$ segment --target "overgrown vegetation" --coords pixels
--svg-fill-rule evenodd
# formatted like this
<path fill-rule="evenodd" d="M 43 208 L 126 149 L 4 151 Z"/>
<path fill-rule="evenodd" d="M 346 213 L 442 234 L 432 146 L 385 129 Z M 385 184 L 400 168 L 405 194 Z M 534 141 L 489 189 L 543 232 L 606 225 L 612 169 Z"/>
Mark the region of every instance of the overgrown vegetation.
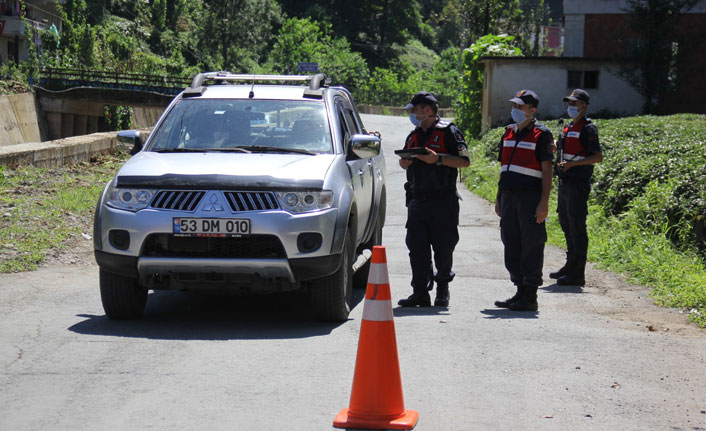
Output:
<path fill-rule="evenodd" d="M 657 304 L 689 310 L 691 318 L 701 326 L 706 326 L 706 259 L 703 227 L 706 207 L 706 116 L 683 114 L 665 117 L 648 116 L 596 121 L 604 148 L 604 162 L 596 166 L 594 187 L 590 200 L 588 227 L 590 239 L 588 259 L 609 270 L 628 273 L 631 281 L 652 287 L 651 295 Z M 485 134 L 480 141 L 474 141 L 470 153 L 473 164 L 463 172 L 464 183 L 473 191 L 489 201 L 494 201 L 499 173 L 497 147 L 503 128 L 495 128 Z M 557 217 L 550 214 L 547 224 L 549 243 L 564 247 L 565 241 Z M 554 187 L 549 209 L 556 208 L 556 189 Z"/>
<path fill-rule="evenodd" d="M 460 93 L 461 52 L 485 34 L 512 33 L 511 44 L 530 55 L 541 55 L 538 33 L 541 25 L 549 23 L 550 10 L 543 0 L 485 0 L 481 2 L 454 0 L 368 0 L 357 2 L 334 0 L 303 2 L 288 0 L 139 0 L 66 0 L 57 4 L 63 21 L 61 33 L 51 28 L 40 31 L 41 49 L 32 48 L 29 59 L 20 69 L 24 83 L 31 77 L 36 83 L 39 70 L 44 67 L 97 69 L 111 72 L 190 76 L 204 70 L 227 70 L 237 73 L 297 73 L 298 62 L 315 62 L 338 83 L 351 88 L 359 103 L 383 103 L 395 106 L 420 89 L 434 92 L 445 107 L 451 107 Z M 29 25 L 27 35 L 34 31 Z"/>
<path fill-rule="evenodd" d="M 107 182 L 126 159 L 127 155 L 107 155 L 88 162 L 60 168 L 46 169 L 30 167 L 10 169 L 0 165 L 0 272 L 18 272 L 36 269 L 38 264 L 43 261 L 48 250 L 65 248 L 84 235 L 91 235 L 92 218 L 98 196 Z"/>
<path fill-rule="evenodd" d="M 476 137 L 480 135 L 482 128 L 481 120 L 482 108 L 482 96 L 484 76 L 484 65 L 480 59 L 485 56 L 518 56 L 522 53 L 520 49 L 511 45 L 515 38 L 507 35 L 487 35 L 480 38 L 463 52 L 463 73 L 461 77 L 461 91 L 457 103 L 458 112 L 457 121 L 461 129 L 465 131 L 469 136 Z"/>

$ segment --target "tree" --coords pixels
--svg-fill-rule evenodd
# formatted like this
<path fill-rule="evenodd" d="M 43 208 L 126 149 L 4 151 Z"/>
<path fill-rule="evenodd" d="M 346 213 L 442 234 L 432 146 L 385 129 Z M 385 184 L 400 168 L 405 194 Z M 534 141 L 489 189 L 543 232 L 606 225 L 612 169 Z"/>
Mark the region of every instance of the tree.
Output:
<path fill-rule="evenodd" d="M 455 45 L 463 49 L 469 46 L 478 38 L 484 35 L 498 32 L 498 25 L 500 18 L 507 14 L 507 0 L 483 0 L 479 1 L 449 0 L 443 9 L 440 18 L 441 23 L 444 27 L 441 37 L 445 37 Z"/>
<path fill-rule="evenodd" d="M 484 65 L 480 61 L 483 56 L 518 56 L 523 54 L 519 48 L 513 46 L 514 36 L 502 35 L 497 36 L 490 34 L 479 39 L 469 48 L 463 51 L 463 71 L 461 77 L 461 95 L 457 108 L 457 121 L 461 129 L 466 131 L 469 136 L 476 137 L 480 135 L 483 126 L 481 122 L 482 108 L 482 94 L 484 74 Z"/>
<path fill-rule="evenodd" d="M 87 23 L 88 10 L 87 5 L 85 0 L 67 0 L 62 4 L 58 4 L 62 18 L 62 31 L 60 35 L 59 51 L 60 63 L 63 67 L 84 68 L 90 68 L 95 65 L 94 44 L 96 33 L 94 29 Z"/>
<path fill-rule="evenodd" d="M 367 65 L 361 54 L 352 51 L 349 43 L 343 38 L 338 38 L 332 35 L 332 30 L 330 24 L 322 24 L 306 19 L 290 18 L 283 25 L 274 43 L 269 61 L 269 68 L 276 72 L 286 74 L 298 74 L 298 62 L 315 62 L 319 64 L 319 70 L 327 74 L 334 83 L 357 87 L 366 82 L 368 76 Z"/>
<path fill-rule="evenodd" d="M 680 36 L 677 31 L 681 14 L 687 12 L 701 0 L 627 0 L 627 7 L 625 11 L 630 14 L 633 31 L 638 37 L 638 41 L 633 50 L 632 56 L 638 64 L 638 69 L 623 67 L 620 72 L 644 98 L 643 112 L 648 114 L 658 112 L 661 94 L 673 84 L 670 78 L 670 67 L 673 76 L 676 68 L 676 60 L 675 43 L 680 42 Z"/>
<path fill-rule="evenodd" d="M 267 53 L 267 48 L 273 39 L 274 30 L 282 20 L 282 13 L 276 0 L 205 0 L 202 20 L 198 32 L 197 54 L 199 62 L 208 70 L 227 70 L 235 72 L 251 72 L 258 68 L 260 63 L 264 63 Z"/>
<path fill-rule="evenodd" d="M 393 63 L 397 57 L 395 45 L 403 46 L 412 38 L 418 34 L 421 21 L 420 6 L 418 0 L 363 0 L 355 2 L 348 0 L 332 0 L 332 8 L 335 12 L 331 19 L 332 25 L 350 41 L 353 48 L 361 52 L 372 67 L 386 67 Z"/>

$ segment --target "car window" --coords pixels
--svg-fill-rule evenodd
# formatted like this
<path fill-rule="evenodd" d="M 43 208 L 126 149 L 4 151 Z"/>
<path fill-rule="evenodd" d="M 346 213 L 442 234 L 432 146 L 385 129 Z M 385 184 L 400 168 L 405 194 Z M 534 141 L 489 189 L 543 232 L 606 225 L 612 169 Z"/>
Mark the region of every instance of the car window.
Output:
<path fill-rule="evenodd" d="M 235 100 L 231 99 L 181 99 L 170 111 L 152 138 L 148 151 L 161 151 L 175 149 L 216 151 L 229 148 L 258 146 L 305 150 L 318 153 L 332 153 L 332 141 L 324 104 L 320 102 L 312 101 Z"/>

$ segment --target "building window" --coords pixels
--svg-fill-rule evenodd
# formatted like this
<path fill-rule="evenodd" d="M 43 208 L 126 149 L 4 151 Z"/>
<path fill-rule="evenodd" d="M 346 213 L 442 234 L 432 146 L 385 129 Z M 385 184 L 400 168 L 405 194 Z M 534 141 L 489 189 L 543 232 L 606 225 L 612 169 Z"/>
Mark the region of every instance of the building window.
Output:
<path fill-rule="evenodd" d="M 598 88 L 599 78 L 599 71 L 573 71 L 569 70 L 567 74 L 567 88 L 572 89 L 576 88 L 589 89 L 594 89 Z"/>
<path fill-rule="evenodd" d="M 567 88 L 571 88 L 572 89 L 577 88 L 581 88 L 582 86 L 582 82 L 583 72 L 581 71 L 568 71 L 568 77 Z"/>

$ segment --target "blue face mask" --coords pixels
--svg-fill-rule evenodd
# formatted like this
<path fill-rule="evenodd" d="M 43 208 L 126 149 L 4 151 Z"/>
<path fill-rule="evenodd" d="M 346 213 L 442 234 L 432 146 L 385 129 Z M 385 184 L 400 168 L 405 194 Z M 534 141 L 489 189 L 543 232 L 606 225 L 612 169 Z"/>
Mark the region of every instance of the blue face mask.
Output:
<path fill-rule="evenodd" d="M 568 114 L 570 118 L 576 118 L 578 115 L 578 108 L 575 106 L 568 106 L 567 109 L 567 114 Z"/>
<path fill-rule="evenodd" d="M 415 114 L 411 113 L 409 115 L 410 122 L 416 127 L 420 127 L 421 123 L 424 120 L 420 120 Z"/>
<path fill-rule="evenodd" d="M 528 118 L 525 113 L 525 112 L 517 108 L 512 108 L 511 115 L 512 118 L 514 122 L 518 124 L 523 122 L 524 121 Z"/>

